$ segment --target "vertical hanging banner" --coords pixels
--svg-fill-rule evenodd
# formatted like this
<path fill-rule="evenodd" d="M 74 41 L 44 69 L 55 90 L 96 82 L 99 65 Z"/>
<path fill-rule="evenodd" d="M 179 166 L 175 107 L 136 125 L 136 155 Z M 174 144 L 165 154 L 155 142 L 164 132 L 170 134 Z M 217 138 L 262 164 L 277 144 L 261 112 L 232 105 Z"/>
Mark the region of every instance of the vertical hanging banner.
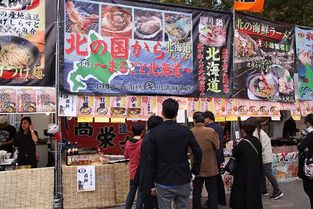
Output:
<path fill-rule="evenodd" d="M 233 97 L 246 98 L 253 100 L 265 100 L 285 102 L 293 102 L 295 99 L 294 76 L 294 69 L 293 30 L 293 26 L 282 23 L 261 19 L 239 13 L 235 13 L 235 20 L 234 55 L 233 86 Z"/>
<path fill-rule="evenodd" d="M 56 41 L 55 37 L 54 24 L 56 20 L 56 1 L 52 0 L 25 0 L 21 1 L 2 0 L 0 3 L 0 85 L 13 86 L 54 86 L 54 69 L 55 62 L 54 58 Z"/>
<path fill-rule="evenodd" d="M 231 52 L 231 39 L 232 37 L 231 16 L 220 13 L 203 12 L 200 17 L 198 28 L 199 33 L 197 36 L 199 39 L 196 50 L 197 54 L 197 60 L 198 76 L 200 96 L 221 97 L 227 97 L 231 95 L 231 81 L 230 76 L 231 62 L 230 58 Z"/>
<path fill-rule="evenodd" d="M 296 59 L 298 73 L 299 91 L 299 99 L 302 100 L 313 100 L 313 64 L 312 60 L 313 52 L 313 28 L 304 28 L 296 27 L 295 29 L 296 43 L 296 49 L 297 57 L 296 55 L 297 61 Z"/>
<path fill-rule="evenodd" d="M 64 0 L 64 40 L 62 52 L 64 52 L 61 82 L 64 91 L 73 93 L 117 95 L 136 95 L 140 94 L 147 95 L 165 95 L 188 96 L 199 95 L 198 80 L 198 55 L 203 58 L 201 78 L 207 87 L 203 90 L 202 95 L 220 95 L 229 94 L 229 82 L 230 42 L 228 37 L 231 19 L 231 15 L 227 14 L 191 9 L 170 5 L 166 5 L 149 2 L 114 0 L 93 0 L 89 1 L 77 0 Z M 199 39 L 202 44 L 203 50 L 197 50 Z"/>

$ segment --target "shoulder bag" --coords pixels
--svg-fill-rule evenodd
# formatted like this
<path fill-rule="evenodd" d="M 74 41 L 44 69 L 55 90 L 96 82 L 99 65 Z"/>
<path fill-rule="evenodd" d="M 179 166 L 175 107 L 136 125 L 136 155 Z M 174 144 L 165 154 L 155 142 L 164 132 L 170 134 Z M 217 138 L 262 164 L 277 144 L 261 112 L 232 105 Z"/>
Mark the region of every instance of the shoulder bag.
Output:
<path fill-rule="evenodd" d="M 236 162 L 236 158 L 233 158 L 232 156 L 228 162 L 225 167 L 225 171 L 227 171 L 230 175 L 234 175 L 235 173 L 236 168 L 237 166 Z M 257 154 L 258 156 L 259 154 L 257 150 L 253 144 L 248 140 L 246 139 L 244 139 L 242 140 L 248 142 L 255 151 Z"/>

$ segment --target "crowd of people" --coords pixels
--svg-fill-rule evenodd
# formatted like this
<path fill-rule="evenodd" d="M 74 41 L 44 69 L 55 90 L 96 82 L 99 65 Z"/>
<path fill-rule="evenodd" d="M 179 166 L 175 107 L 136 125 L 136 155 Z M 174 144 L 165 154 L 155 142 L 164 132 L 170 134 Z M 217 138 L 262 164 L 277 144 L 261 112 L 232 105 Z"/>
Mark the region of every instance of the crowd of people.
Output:
<path fill-rule="evenodd" d="M 223 146 L 224 132 L 223 128 L 214 122 L 214 114 L 210 112 L 195 112 L 193 116 L 193 126 L 191 130 L 186 126 L 176 123 L 176 118 L 179 108 L 178 102 L 171 98 L 164 101 L 162 105 L 162 116 L 151 116 L 147 123 L 147 132 L 144 125 L 139 123 L 132 126 L 134 137 L 126 142 L 124 156 L 129 159 L 130 189 L 127 199 L 125 209 L 131 209 L 137 192 L 136 209 L 170 209 L 174 208 L 181 209 L 188 208 L 190 194 L 192 189 L 192 209 L 201 209 L 201 195 L 204 184 L 208 194 L 208 198 L 204 207 L 210 209 L 218 209 L 218 204 L 226 206 L 226 198 L 221 168 L 224 162 Z M 269 195 L 266 183 L 266 177 L 273 187 L 273 192 L 270 198 L 274 200 L 281 198 L 284 194 L 280 189 L 272 171 L 272 150 L 271 141 L 266 132 L 262 130 L 261 123 L 255 118 L 251 118 L 241 123 L 241 138 L 234 147 L 233 156 L 236 160 L 236 166 L 230 198 L 230 207 L 234 209 L 262 209 L 262 195 Z M 307 126 L 303 142 L 298 147 L 301 155 L 299 169 L 299 176 L 303 178 L 304 190 L 308 194 L 312 206 L 313 190 L 313 179 L 303 173 L 303 168 L 309 156 L 313 157 L 313 114 L 306 116 L 305 122 Z"/>

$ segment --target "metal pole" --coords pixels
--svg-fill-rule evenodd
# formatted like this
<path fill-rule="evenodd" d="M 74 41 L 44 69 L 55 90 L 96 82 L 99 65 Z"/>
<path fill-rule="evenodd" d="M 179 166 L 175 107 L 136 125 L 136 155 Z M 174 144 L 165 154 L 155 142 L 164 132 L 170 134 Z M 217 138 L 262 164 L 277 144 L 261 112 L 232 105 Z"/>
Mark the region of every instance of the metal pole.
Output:
<path fill-rule="evenodd" d="M 62 143 L 57 141 L 56 141 L 55 150 L 55 184 L 54 209 L 62 209 L 63 207 L 63 203 L 62 184 L 62 178 L 61 155 Z M 55 117 L 56 115 L 55 122 L 59 127 L 59 131 L 61 131 L 60 124 L 58 106 L 59 108 L 59 103 L 58 98 L 60 89 L 59 88 L 59 71 L 60 67 L 59 65 L 60 59 L 59 55 L 60 55 L 60 24 L 60 0 L 57 0 L 56 19 L 56 59 L 55 68 L 56 68 L 55 72 L 55 76 L 56 98 L 56 112 Z"/>

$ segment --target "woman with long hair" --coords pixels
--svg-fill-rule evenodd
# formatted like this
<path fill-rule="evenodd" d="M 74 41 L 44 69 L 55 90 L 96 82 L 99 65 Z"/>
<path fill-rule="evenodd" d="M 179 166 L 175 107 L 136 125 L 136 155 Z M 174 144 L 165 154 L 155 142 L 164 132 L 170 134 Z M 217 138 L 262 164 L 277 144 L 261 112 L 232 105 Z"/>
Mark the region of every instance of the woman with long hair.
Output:
<path fill-rule="evenodd" d="M 242 129 L 244 136 L 240 141 L 235 147 L 233 151 L 233 156 L 236 160 L 236 167 L 234 177 L 234 181 L 233 186 L 231 191 L 230 204 L 231 209 L 262 209 L 262 199 L 261 194 L 260 183 L 262 175 L 262 147 L 261 143 L 253 134 L 256 129 L 256 121 L 253 119 L 249 119 L 242 124 Z"/>
<path fill-rule="evenodd" d="M 25 117 L 21 119 L 21 121 L 19 130 L 17 133 L 14 139 L 14 145 L 18 147 L 18 157 L 17 162 L 18 160 L 18 165 L 29 165 L 33 168 L 37 168 L 36 152 L 36 148 L 35 144 L 38 140 L 38 136 L 37 132 L 33 130 L 32 126 L 32 122 L 30 117 Z"/>

